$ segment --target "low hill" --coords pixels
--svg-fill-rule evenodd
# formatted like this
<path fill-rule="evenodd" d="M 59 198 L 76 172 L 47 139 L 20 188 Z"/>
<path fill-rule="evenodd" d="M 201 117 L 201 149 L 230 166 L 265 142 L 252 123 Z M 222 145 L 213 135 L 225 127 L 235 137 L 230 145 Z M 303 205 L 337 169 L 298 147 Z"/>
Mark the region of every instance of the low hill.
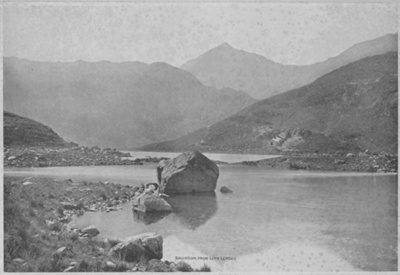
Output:
<path fill-rule="evenodd" d="M 310 84 L 258 102 L 246 108 L 234 115 L 211 126 L 174 140 L 142 147 L 141 150 L 157 150 L 172 151 L 192 149 L 207 151 L 267 153 L 290 150 L 327 152 L 336 151 L 352 151 L 369 150 L 373 152 L 385 151 L 392 154 L 397 154 L 398 84 L 397 62 L 398 58 L 397 52 L 391 52 L 384 54 L 365 58 L 347 65 L 327 74 Z"/>
<path fill-rule="evenodd" d="M 389 34 L 384 36 L 357 44 L 337 56 L 330 58 L 325 61 L 310 65 L 297 66 L 280 64 L 260 55 L 236 49 L 225 43 L 208 51 L 202 55 L 183 64 L 181 68 L 194 74 L 202 83 L 215 87 L 219 89 L 227 87 L 235 89 L 243 90 L 256 99 L 264 99 L 277 94 L 309 84 L 325 74 L 350 63 L 366 57 L 382 54 L 392 51 L 397 51 L 398 47 L 398 38 L 397 34 Z"/>
<path fill-rule="evenodd" d="M 115 63 L 111 62 L 39 62 L 7 57 L 4 60 L 4 109 L 42 122 L 50 126 L 67 140 L 73 141 L 83 145 L 130 149 L 141 145 L 178 137 L 216 122 L 233 114 L 256 101 L 243 92 L 228 88 L 219 90 L 205 86 L 190 73 L 164 63 L 147 64 L 136 62 Z"/>
<path fill-rule="evenodd" d="M 65 145 L 65 141 L 56 133 L 49 127 L 43 124 L 27 118 L 19 116 L 15 114 L 8 112 L 4 112 L 3 123 L 4 146 L 21 145 L 48 145 L 52 146 L 57 145 Z"/>

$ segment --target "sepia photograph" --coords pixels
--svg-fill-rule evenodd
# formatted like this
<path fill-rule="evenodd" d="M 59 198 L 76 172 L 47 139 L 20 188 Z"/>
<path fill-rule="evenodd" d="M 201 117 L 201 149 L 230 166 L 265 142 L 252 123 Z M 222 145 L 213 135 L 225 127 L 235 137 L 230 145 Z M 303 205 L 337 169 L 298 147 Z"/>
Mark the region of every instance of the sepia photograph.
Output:
<path fill-rule="evenodd" d="M 146 272 L 277 273 L 398 272 L 398 1 L 269 1 L 70 1 L 44 1 L 3 1 L 1 5 L 2 18 L 3 146 L 3 261 L 2 272 L 28 273 L 59 272 Z"/>

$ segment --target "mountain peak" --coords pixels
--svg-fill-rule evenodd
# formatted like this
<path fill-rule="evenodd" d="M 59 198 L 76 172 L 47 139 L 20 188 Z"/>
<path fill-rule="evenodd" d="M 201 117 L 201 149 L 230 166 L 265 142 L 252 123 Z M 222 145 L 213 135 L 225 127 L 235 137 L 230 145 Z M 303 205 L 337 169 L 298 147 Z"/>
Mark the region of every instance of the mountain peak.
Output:
<path fill-rule="evenodd" d="M 233 47 L 226 42 L 225 42 L 221 44 L 214 49 L 226 49 L 231 50 L 229 49 L 234 49 Z"/>

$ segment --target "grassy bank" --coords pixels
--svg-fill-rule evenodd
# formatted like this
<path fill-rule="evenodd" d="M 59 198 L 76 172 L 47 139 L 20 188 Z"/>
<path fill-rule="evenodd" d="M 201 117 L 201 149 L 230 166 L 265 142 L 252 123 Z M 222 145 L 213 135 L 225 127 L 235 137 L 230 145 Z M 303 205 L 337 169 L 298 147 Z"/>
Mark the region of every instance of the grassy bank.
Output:
<path fill-rule="evenodd" d="M 134 187 L 112 183 L 73 182 L 72 180 L 59 181 L 43 178 L 16 178 L 4 177 L 4 270 L 12 272 L 60 272 L 64 271 L 87 272 L 120 271 L 182 271 L 186 270 L 193 271 L 191 267 L 183 263 L 170 263 L 157 260 L 153 260 L 148 263 L 134 263 L 122 261 L 112 257 L 109 253 L 110 249 L 120 241 L 85 235 L 78 229 L 71 228 L 67 225 L 73 215 L 80 215 L 87 211 L 109 211 L 116 210 L 120 204 L 128 202 L 135 191 Z M 201 270 L 207 272 L 207 266 Z"/>

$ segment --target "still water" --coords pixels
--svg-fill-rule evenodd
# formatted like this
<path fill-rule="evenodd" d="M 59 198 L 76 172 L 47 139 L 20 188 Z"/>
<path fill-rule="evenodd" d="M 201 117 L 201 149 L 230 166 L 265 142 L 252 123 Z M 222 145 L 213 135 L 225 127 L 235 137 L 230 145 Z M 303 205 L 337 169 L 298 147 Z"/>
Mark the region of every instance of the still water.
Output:
<path fill-rule="evenodd" d="M 211 153 L 202 153 L 210 159 L 216 161 L 220 161 L 230 163 L 235 163 L 245 161 L 256 161 L 271 158 L 277 157 L 280 155 L 271 155 L 249 154 L 233 154 Z M 127 159 L 145 158 L 150 156 L 159 158 L 163 157 L 168 158 L 173 158 L 181 154 L 177 152 L 156 152 L 134 151 L 124 151 L 130 153 L 132 157 L 128 157 Z"/>
<path fill-rule="evenodd" d="M 99 229 L 103 237 L 121 238 L 147 232 L 156 232 L 164 236 L 164 259 L 175 261 L 180 257 L 189 257 L 197 259 L 185 260 L 195 267 L 200 267 L 205 263 L 215 271 L 335 271 L 377 270 L 386 271 L 397 270 L 397 174 L 379 174 L 294 171 L 283 171 L 237 165 L 219 165 L 220 175 L 216 192 L 212 194 L 175 196 L 168 199 L 174 210 L 172 214 L 140 215 L 132 212 L 129 204 L 124 205 L 123 210 L 115 212 L 86 213 L 72 222 L 79 227 L 94 225 Z M 46 176 L 65 179 L 70 177 L 74 180 L 109 181 L 135 185 L 156 180 L 156 164 L 142 166 L 66 167 L 6 169 L 5 175 Z M 224 185 L 233 190 L 232 194 L 222 195 L 218 190 Z"/>

